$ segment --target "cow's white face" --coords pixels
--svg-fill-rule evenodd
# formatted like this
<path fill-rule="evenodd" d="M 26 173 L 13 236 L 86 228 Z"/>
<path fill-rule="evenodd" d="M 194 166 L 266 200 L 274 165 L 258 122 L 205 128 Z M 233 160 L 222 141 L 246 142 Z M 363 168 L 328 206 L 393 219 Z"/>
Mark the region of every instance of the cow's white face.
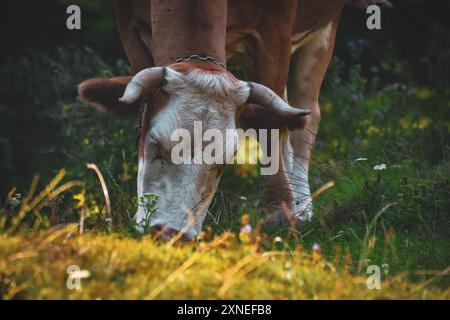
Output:
<path fill-rule="evenodd" d="M 216 71 L 197 68 L 195 64 L 181 63 L 165 67 L 153 67 L 141 71 L 133 77 L 118 77 L 107 79 L 96 78 L 87 80 L 79 85 L 79 94 L 82 100 L 103 111 L 110 111 L 121 115 L 136 114 L 143 102 L 149 100 L 144 89 L 157 89 L 158 93 L 152 96 L 149 109 L 144 113 L 139 152 L 138 195 L 140 199 L 145 199 L 145 194 L 158 194 L 157 210 L 148 217 L 149 207 L 141 202 L 135 217 L 139 231 L 144 231 L 143 225 L 153 226 L 168 230 L 165 234 L 181 231 L 190 238 L 199 233 L 208 208 L 216 189 L 224 164 L 228 162 L 237 148 L 236 119 L 238 110 L 245 112 L 244 105 L 253 104 L 270 110 L 276 115 L 291 121 L 308 114 L 309 110 L 291 107 L 270 89 L 258 83 L 238 81 L 231 73 L 224 70 Z M 188 134 L 192 145 L 190 157 L 194 155 L 194 161 L 174 161 L 173 152 L 180 143 L 176 136 L 180 130 Z M 218 163 L 204 158 L 198 161 L 198 148 L 201 156 L 214 153 L 214 160 L 221 159 Z M 208 149 L 213 141 L 215 145 L 221 144 L 221 148 Z M 217 132 L 222 139 L 216 142 Z M 201 130 L 195 128 L 200 122 Z"/>
<path fill-rule="evenodd" d="M 173 147 L 179 143 L 172 138 L 173 133 L 178 129 L 184 129 L 189 131 L 192 143 L 194 138 L 194 122 L 201 121 L 202 131 L 210 129 L 218 129 L 224 136 L 227 129 L 236 129 L 235 123 L 236 111 L 248 100 L 250 88 L 247 83 L 237 80 L 228 71 L 212 72 L 199 69 L 191 69 L 186 72 L 179 72 L 169 67 L 164 71 L 164 84 L 161 89 L 168 95 L 168 101 L 149 121 L 146 132 L 142 132 L 143 136 L 140 153 L 138 179 L 138 196 L 140 197 L 147 193 L 153 193 L 159 195 L 156 212 L 147 218 L 145 206 L 140 205 L 135 217 L 138 226 L 142 225 L 145 221 L 149 221 L 150 226 L 157 226 L 177 231 L 182 231 L 188 236 L 195 236 L 200 232 L 202 224 L 218 183 L 223 164 L 175 164 L 171 156 Z M 236 148 L 236 144 L 228 140 L 227 145 L 223 149 L 225 154 L 227 148 Z"/>

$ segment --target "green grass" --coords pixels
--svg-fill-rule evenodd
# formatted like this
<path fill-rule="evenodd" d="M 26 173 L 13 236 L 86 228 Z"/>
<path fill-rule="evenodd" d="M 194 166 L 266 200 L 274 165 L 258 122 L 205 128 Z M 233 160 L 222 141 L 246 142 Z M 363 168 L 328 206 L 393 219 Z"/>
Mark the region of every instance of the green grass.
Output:
<path fill-rule="evenodd" d="M 435 169 L 418 170 L 411 162 L 388 166 L 384 171 L 374 170 L 372 165 L 365 161 L 351 162 L 344 161 L 325 164 L 316 161 L 313 171 L 319 185 L 324 181 L 335 181 L 335 186 L 322 194 L 315 202 L 316 213 L 313 220 L 295 229 L 261 226 L 264 216 L 261 212 L 261 191 L 248 189 L 248 185 L 263 186 L 260 178 L 236 177 L 231 167 L 224 180 L 200 240 L 189 244 L 160 242 L 157 237 L 141 236 L 133 231 L 131 223 L 115 222 L 111 231 L 97 216 L 96 223 L 85 224 L 84 234 L 80 235 L 78 224 L 70 224 L 64 227 L 35 227 L 34 231 L 24 226 L 34 211 L 33 207 L 45 202 L 45 190 L 22 200 L 20 208 L 27 207 L 28 211 L 21 221 L 14 221 L 14 217 L 20 216 L 21 209 L 8 223 L 4 209 L 0 222 L 3 227 L 0 244 L 0 293 L 3 298 L 82 299 L 218 299 L 223 298 L 248 299 L 449 299 L 449 268 L 448 200 L 449 186 L 443 171 L 437 176 Z M 67 275 L 66 268 L 71 265 L 80 266 L 84 273 L 81 290 L 70 290 L 66 288 Z M 368 265 L 378 265 L 382 271 L 382 289 L 370 291 L 366 285 Z M 239 234 L 240 218 L 247 212 L 250 216 L 250 222 L 254 230 L 251 235 Z M 248 191 L 235 194 L 225 190 L 229 179 Z M 54 191 L 65 182 L 61 174 L 51 182 Z M 314 244 L 320 246 L 320 250 L 312 250 Z"/>
<path fill-rule="evenodd" d="M 352 257 L 348 267 L 358 275 L 369 265 L 388 265 L 389 273 L 394 274 L 408 273 L 411 280 L 417 281 L 427 279 L 450 266 L 450 222 L 449 218 L 450 190 L 447 167 L 420 169 L 409 161 L 393 165 L 388 164 L 386 170 L 378 171 L 367 161 L 343 161 L 324 164 L 316 161 L 311 176 L 316 178 L 315 188 L 328 181 L 335 181 L 335 186 L 324 193 L 314 202 L 315 215 L 311 221 L 301 226 L 294 232 L 285 228 L 265 228 L 265 238 L 280 236 L 285 243 L 286 247 L 291 249 L 300 244 L 309 251 L 315 243 L 320 245 L 325 256 L 332 261 L 339 255 Z M 252 194 L 240 193 L 246 196 L 246 200 L 239 199 L 239 195 L 227 191 L 217 197 L 215 211 L 222 213 L 218 222 L 213 217 L 206 221 L 219 234 L 228 229 L 238 232 L 240 215 L 250 213 L 254 227 L 265 215 L 258 209 L 261 205 L 261 196 L 259 190 Z M 450 285 L 448 273 L 435 279 L 434 284 L 444 288 Z"/>
<path fill-rule="evenodd" d="M 68 97 L 48 108 L 52 119 L 65 125 L 53 136 L 57 143 L 54 161 L 40 159 L 47 164 L 42 179 L 34 179 L 29 187 L 19 185 L 6 196 L 0 211 L 0 296 L 4 298 L 244 298 L 333 298 L 448 299 L 450 283 L 450 161 L 448 155 L 450 128 L 450 91 L 405 84 L 379 84 L 376 76 L 369 80 L 363 78 L 357 63 L 347 66 L 335 59 L 329 70 L 322 95 L 322 122 L 310 169 L 310 181 L 313 191 L 332 180 L 335 186 L 320 194 L 314 202 L 315 215 L 311 221 L 296 228 L 274 228 L 265 224 L 263 182 L 255 167 L 228 167 L 207 217 L 201 242 L 184 245 L 163 243 L 152 237 L 138 235 L 131 220 L 137 204 L 135 185 L 137 167 L 134 123 L 99 114 L 83 105 L 69 92 L 76 83 L 94 73 L 110 75 L 113 69 L 98 61 L 93 62 L 94 70 L 78 70 L 77 77 L 53 84 L 58 96 Z M 96 163 L 103 173 L 111 195 L 113 218 L 112 225 L 105 221 L 104 197 L 95 174 L 84 167 L 87 162 Z M 81 290 L 68 290 L 64 284 L 67 278 L 66 267 L 74 263 L 89 272 Z M 367 290 L 367 268 L 377 264 L 383 271 L 382 290 Z M 67 58 L 91 61 L 90 56 L 74 54 L 44 62 L 29 62 L 36 69 L 46 71 L 50 61 L 64 71 Z M 253 231 L 252 235 L 239 234 L 243 214 L 249 214 Z M 80 221 L 83 216 L 83 235 L 72 224 Z M 373 169 L 378 164 L 387 164 L 383 171 Z M 27 76 L 26 68 L 14 71 Z M 57 175 L 59 168 L 66 169 Z"/>

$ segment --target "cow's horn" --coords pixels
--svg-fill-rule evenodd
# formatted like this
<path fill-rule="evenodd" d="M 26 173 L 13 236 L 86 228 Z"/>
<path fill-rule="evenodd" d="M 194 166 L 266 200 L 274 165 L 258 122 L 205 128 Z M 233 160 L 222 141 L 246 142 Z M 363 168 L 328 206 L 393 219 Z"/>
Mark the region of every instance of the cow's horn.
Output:
<path fill-rule="evenodd" d="M 153 67 L 151 68 L 145 69 L 136 74 L 128 84 L 123 95 L 119 100 L 119 101 L 123 103 L 130 104 L 134 102 L 140 98 L 145 88 L 146 89 L 150 89 L 159 87 L 162 85 L 163 79 L 164 67 Z"/>
<path fill-rule="evenodd" d="M 306 109 L 294 108 L 288 104 L 274 92 L 269 88 L 258 83 L 248 82 L 250 89 L 250 94 L 247 102 L 257 104 L 270 109 L 276 113 L 282 116 L 290 118 L 293 117 L 301 117 L 310 114 L 311 110 Z"/>

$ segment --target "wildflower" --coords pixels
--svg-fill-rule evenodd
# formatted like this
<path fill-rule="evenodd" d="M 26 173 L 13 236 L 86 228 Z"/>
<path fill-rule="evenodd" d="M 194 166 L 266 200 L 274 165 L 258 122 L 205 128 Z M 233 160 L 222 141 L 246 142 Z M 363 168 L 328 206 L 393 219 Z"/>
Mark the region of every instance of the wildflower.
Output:
<path fill-rule="evenodd" d="M 419 87 L 421 88 L 416 88 L 416 95 L 418 99 L 422 100 L 426 100 L 432 97 L 433 97 L 433 91 L 426 87 Z"/>
<path fill-rule="evenodd" d="M 316 263 L 321 262 L 323 258 L 321 252 L 321 248 L 319 244 L 318 243 L 314 243 L 312 247 L 312 251 L 313 249 L 311 256 L 312 261 L 314 261 Z"/>
<path fill-rule="evenodd" d="M 401 128 L 405 130 L 410 128 L 410 123 L 409 118 L 405 117 L 404 117 L 399 120 L 399 121 Z"/>
<path fill-rule="evenodd" d="M 75 209 L 79 209 L 83 207 L 85 205 L 86 201 L 85 197 L 84 192 L 79 192 L 81 193 L 76 194 L 73 196 L 73 200 L 76 200 L 77 202 L 74 206 Z"/>
<path fill-rule="evenodd" d="M 240 230 L 241 230 L 241 233 L 250 233 L 252 232 L 252 228 L 250 224 L 248 224 L 243 226 L 242 226 Z"/>
<path fill-rule="evenodd" d="M 240 239 L 242 243 L 246 244 L 250 244 L 252 240 L 251 230 L 251 226 L 250 228 L 250 232 L 244 231 L 243 232 L 241 227 L 241 232 L 239 234 L 239 239 Z"/>
<path fill-rule="evenodd" d="M 381 130 L 378 128 L 372 125 L 370 125 L 367 129 L 367 134 L 370 135 L 377 135 L 381 134 Z"/>
<path fill-rule="evenodd" d="M 250 222 L 250 216 L 247 212 L 246 214 L 242 215 L 241 220 L 241 224 L 244 225 L 248 225 Z"/>
<path fill-rule="evenodd" d="M 240 240 L 244 243 L 250 243 L 251 241 L 252 236 L 251 235 L 252 231 L 252 227 L 250 224 L 250 215 L 248 214 L 244 214 L 241 218 L 241 226 L 239 236 Z"/>
<path fill-rule="evenodd" d="M 12 207 L 18 207 L 20 205 L 21 201 L 22 195 L 18 193 L 15 193 L 13 197 L 9 199 L 9 202 Z"/>
<path fill-rule="evenodd" d="M 281 241 L 283 241 L 281 237 L 277 236 L 273 239 L 273 243 L 283 242 Z"/>
<path fill-rule="evenodd" d="M 250 223 L 250 215 L 248 214 L 244 214 L 241 218 L 241 233 L 245 233 L 250 234 L 252 231 L 252 227 Z"/>
<path fill-rule="evenodd" d="M 199 241 L 204 241 L 206 238 L 206 232 L 204 231 L 202 231 L 198 234 L 197 239 Z"/>
<path fill-rule="evenodd" d="M 426 117 L 422 117 L 417 121 L 413 123 L 413 128 L 425 129 L 429 127 L 432 122 L 432 120 L 430 118 Z"/>
<path fill-rule="evenodd" d="M 133 178 L 131 174 L 129 172 L 129 166 L 127 162 L 124 162 L 122 165 L 123 172 L 120 176 L 121 181 L 125 181 L 124 182 L 131 180 Z"/>
<path fill-rule="evenodd" d="M 374 170 L 381 171 L 385 170 L 387 168 L 386 164 L 382 163 L 384 164 L 375 165 L 373 168 Z"/>
<path fill-rule="evenodd" d="M 358 158 L 354 161 L 357 162 L 362 161 L 366 161 L 369 159 L 365 158 Z"/>

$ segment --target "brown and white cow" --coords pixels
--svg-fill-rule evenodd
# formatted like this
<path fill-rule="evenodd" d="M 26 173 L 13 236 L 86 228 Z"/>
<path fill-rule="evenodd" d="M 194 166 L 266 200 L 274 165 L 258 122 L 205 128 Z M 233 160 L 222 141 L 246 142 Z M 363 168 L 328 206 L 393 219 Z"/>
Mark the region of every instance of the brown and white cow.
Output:
<path fill-rule="evenodd" d="M 309 219 L 312 214 L 311 200 L 308 182 L 308 169 L 311 150 L 319 127 L 320 115 L 318 100 L 321 84 L 332 55 L 338 23 L 343 6 L 349 2 L 364 5 L 385 1 L 367 0 L 279 0 L 207 0 L 115 0 L 115 6 L 121 40 L 135 76 L 106 79 L 90 79 L 79 85 L 79 93 L 82 99 L 101 110 L 124 114 L 137 115 L 144 104 L 141 122 L 141 134 L 139 145 L 138 197 L 149 192 L 159 194 L 158 210 L 151 216 L 150 224 L 168 232 L 181 231 L 189 238 L 198 234 L 222 173 L 224 165 L 206 164 L 174 165 L 170 158 L 172 146 L 171 133 L 178 128 L 194 131 L 194 121 L 202 121 L 203 130 L 214 128 L 222 132 L 227 129 L 246 128 L 281 128 L 280 171 L 267 179 L 266 190 L 270 221 L 280 222 L 288 211 L 300 221 Z M 241 81 L 226 69 L 226 58 L 236 52 L 244 52 L 253 61 L 246 69 L 247 76 L 252 82 Z M 283 100 L 289 72 L 293 75 L 293 91 L 289 101 L 293 108 Z M 196 55 L 213 57 L 209 60 L 192 59 L 176 62 L 177 58 Z M 135 218 L 138 224 L 144 220 L 144 208 L 139 208 Z"/>

